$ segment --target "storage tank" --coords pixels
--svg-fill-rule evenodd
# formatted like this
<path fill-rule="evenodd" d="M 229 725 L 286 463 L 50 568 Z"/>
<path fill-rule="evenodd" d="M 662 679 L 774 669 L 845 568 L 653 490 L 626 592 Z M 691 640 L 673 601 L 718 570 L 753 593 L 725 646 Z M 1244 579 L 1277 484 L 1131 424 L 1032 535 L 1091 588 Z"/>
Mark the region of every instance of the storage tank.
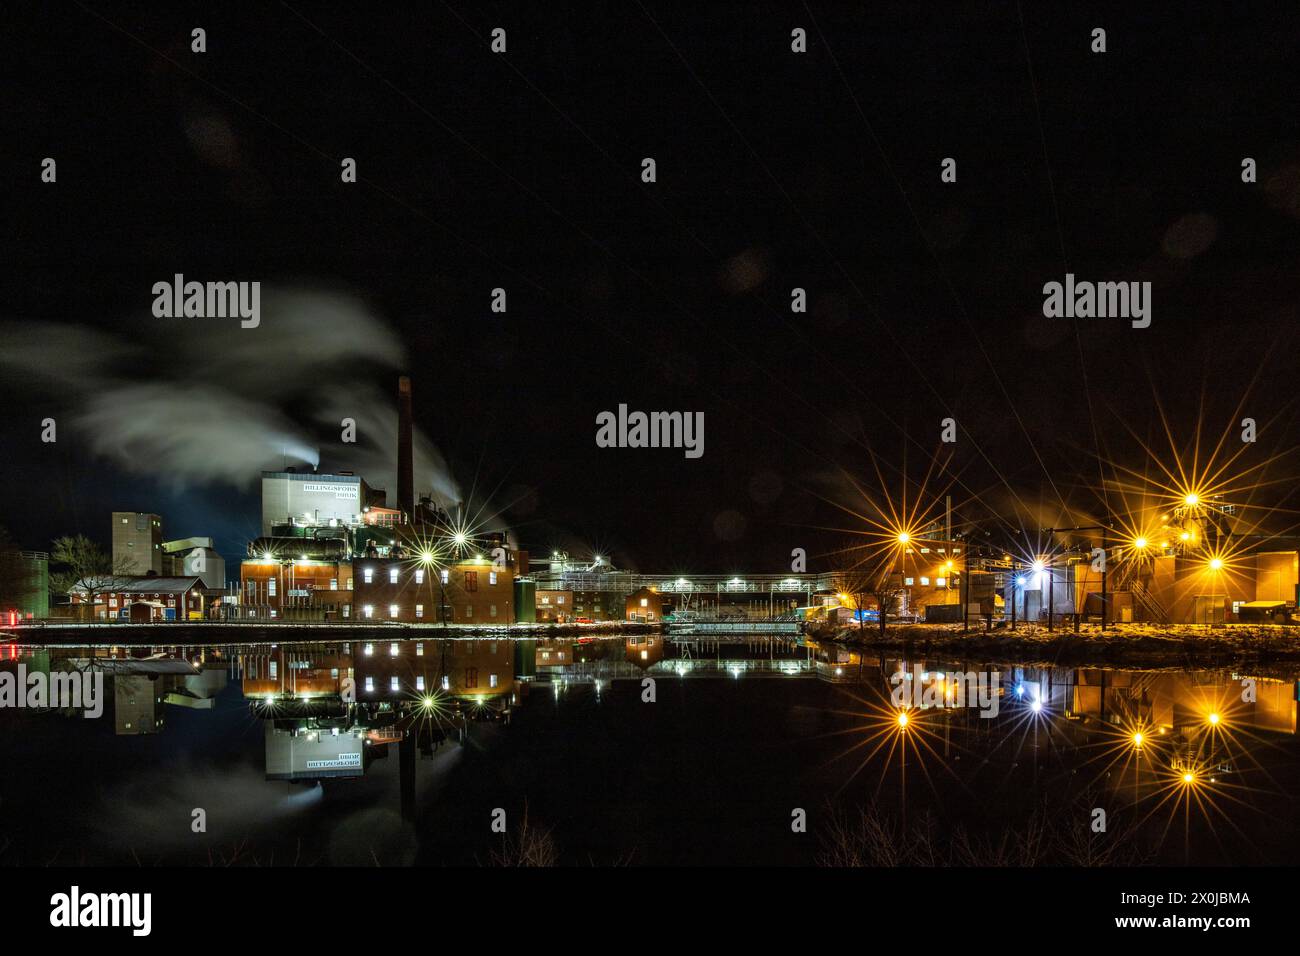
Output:
<path fill-rule="evenodd" d="M 536 623 L 536 584 L 533 579 L 516 577 L 514 583 L 515 621 L 519 623 Z"/>

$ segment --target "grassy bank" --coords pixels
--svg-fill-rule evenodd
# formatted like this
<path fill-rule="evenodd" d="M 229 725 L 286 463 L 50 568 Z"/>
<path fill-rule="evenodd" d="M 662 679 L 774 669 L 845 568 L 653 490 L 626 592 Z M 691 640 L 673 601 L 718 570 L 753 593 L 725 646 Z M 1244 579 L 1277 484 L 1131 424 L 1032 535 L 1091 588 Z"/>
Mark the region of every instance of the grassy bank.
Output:
<path fill-rule="evenodd" d="M 1213 627 L 1182 625 L 1132 624 L 1113 625 L 1103 632 L 1098 625 L 1084 625 L 1079 632 L 1057 630 L 1049 632 L 1044 625 L 1019 625 L 1015 631 L 1005 628 L 989 631 L 974 626 L 964 635 L 959 624 L 890 624 L 883 637 L 877 625 L 861 630 L 856 626 L 842 627 L 819 636 L 867 650 L 925 655 L 949 655 L 993 661 L 1011 661 L 1074 666 L 1109 665 L 1206 667 L 1248 663 L 1300 662 L 1300 627 L 1257 625 L 1232 625 Z"/>

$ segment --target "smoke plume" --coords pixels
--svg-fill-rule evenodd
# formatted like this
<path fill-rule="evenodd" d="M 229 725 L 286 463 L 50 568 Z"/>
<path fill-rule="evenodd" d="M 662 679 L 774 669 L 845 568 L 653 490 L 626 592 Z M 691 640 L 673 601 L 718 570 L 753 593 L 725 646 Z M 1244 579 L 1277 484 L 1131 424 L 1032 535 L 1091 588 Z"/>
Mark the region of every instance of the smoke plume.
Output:
<path fill-rule="evenodd" d="M 329 290 L 263 288 L 260 326 L 244 330 L 237 321 L 209 318 L 156 319 L 146 313 L 127 332 L 115 333 L 72 323 L 13 323 L 1 333 L 11 346 L 0 354 L 0 364 L 25 380 L 43 379 L 59 403 L 72 408 L 59 422 L 60 440 L 68 435 L 127 472 L 146 474 L 177 486 L 227 484 L 245 492 L 255 488 L 260 470 L 279 470 L 287 464 L 353 471 L 375 486 L 396 494 L 396 374 L 406 368 L 406 351 L 396 333 L 355 297 Z M 433 443 L 417 430 L 414 440 L 416 491 L 447 503 L 460 502 L 459 488 Z M 341 442 L 342 419 L 356 420 L 356 443 Z M 386 393 L 374 384 L 374 372 L 391 372 L 392 390 Z"/>

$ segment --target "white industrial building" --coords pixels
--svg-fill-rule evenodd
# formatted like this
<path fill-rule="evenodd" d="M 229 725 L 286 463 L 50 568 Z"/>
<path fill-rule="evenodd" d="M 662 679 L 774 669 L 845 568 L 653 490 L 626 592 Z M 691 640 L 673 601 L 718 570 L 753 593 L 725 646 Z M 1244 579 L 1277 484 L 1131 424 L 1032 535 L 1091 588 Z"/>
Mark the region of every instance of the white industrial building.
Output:
<path fill-rule="evenodd" d="M 262 535 L 271 535 L 273 526 L 295 523 L 300 525 L 327 526 L 333 523 L 344 525 L 360 525 L 365 508 L 375 494 L 360 477 L 348 473 L 336 474 L 285 472 L 262 472 Z"/>

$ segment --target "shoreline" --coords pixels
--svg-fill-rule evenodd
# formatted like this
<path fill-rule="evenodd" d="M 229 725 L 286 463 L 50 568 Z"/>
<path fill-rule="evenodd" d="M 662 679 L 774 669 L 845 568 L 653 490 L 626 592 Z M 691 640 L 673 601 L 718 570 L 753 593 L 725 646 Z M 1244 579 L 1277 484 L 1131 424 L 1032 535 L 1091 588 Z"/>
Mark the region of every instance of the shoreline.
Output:
<path fill-rule="evenodd" d="M 1022 663 L 1033 659 L 1049 666 L 1156 666 L 1192 669 L 1240 664 L 1258 665 L 1300 663 L 1300 628 L 1270 625 L 1217 627 L 1138 624 L 1111 625 L 1104 634 L 1097 625 L 1086 625 L 1078 632 L 1049 631 L 1042 625 L 1021 625 L 1018 629 L 975 630 L 963 635 L 958 624 L 906 624 L 890 626 L 882 639 L 878 626 L 861 631 L 852 625 L 819 635 L 810 631 L 811 638 L 845 645 L 856 649 L 926 655 L 950 655 Z"/>

